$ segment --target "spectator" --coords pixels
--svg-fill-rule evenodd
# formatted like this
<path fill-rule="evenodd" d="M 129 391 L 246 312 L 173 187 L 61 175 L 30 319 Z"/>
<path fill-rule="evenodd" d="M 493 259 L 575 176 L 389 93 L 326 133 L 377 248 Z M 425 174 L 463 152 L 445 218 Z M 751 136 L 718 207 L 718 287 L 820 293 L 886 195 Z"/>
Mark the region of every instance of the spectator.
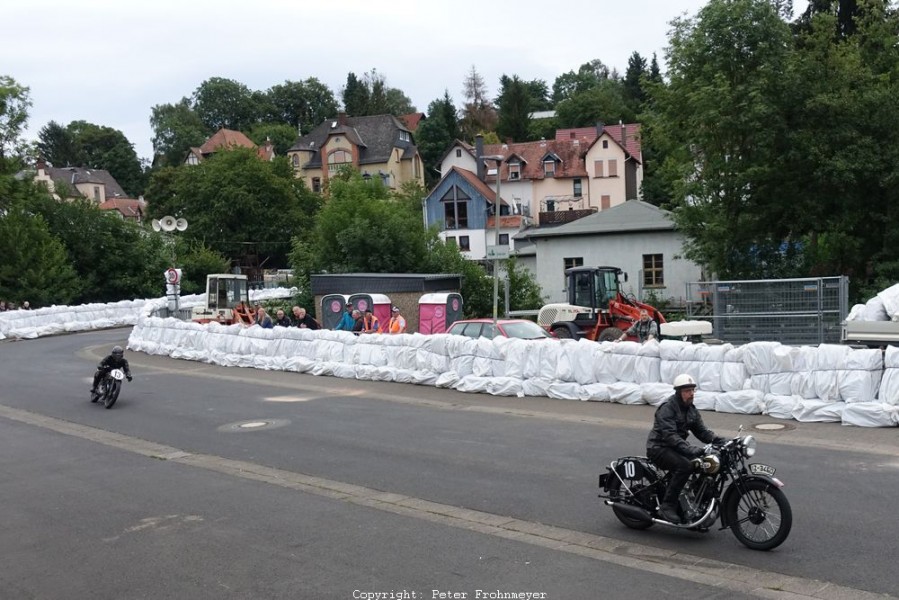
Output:
<path fill-rule="evenodd" d="M 0 300 L 0 312 L 4 312 L 8 310 L 9 310 L 7 303 L 5 300 Z"/>
<path fill-rule="evenodd" d="M 278 309 L 276 312 L 276 318 L 274 324 L 275 326 L 288 327 L 292 325 L 291 319 L 287 317 L 283 309 Z"/>
<path fill-rule="evenodd" d="M 400 309 L 395 306 L 392 309 L 392 316 L 389 322 L 387 332 L 391 334 L 395 334 L 404 333 L 406 330 L 406 321 L 402 315 Z"/>
<path fill-rule="evenodd" d="M 299 328 L 306 328 L 312 330 L 316 330 L 320 329 L 320 324 L 310 315 L 308 315 L 306 309 L 295 305 L 292 310 L 293 314 L 292 325 Z"/>
<path fill-rule="evenodd" d="M 639 342 L 643 343 L 650 340 L 658 338 L 658 327 L 655 321 L 651 319 L 647 310 L 643 308 L 640 312 L 640 319 L 634 323 L 628 330 L 623 333 L 617 341 L 623 341 L 629 336 L 633 336 L 637 337 Z"/>
<path fill-rule="evenodd" d="M 352 331 L 357 334 L 362 332 L 364 327 L 364 322 L 362 314 L 358 309 L 352 311 L 351 315 L 353 319 L 353 324 Z"/>
<path fill-rule="evenodd" d="M 21 307 L 22 310 L 31 310 L 31 307 L 29 301 L 25 300 L 27 301 L 24 301 Z"/>
<path fill-rule="evenodd" d="M 378 333 L 380 330 L 380 326 L 379 319 L 375 316 L 371 310 L 366 310 L 363 317 L 363 326 L 362 333 Z"/>
<path fill-rule="evenodd" d="M 266 310 L 261 306 L 257 306 L 256 313 L 255 324 L 260 326 L 263 328 L 270 329 L 274 327 L 274 324 L 270 316 L 266 312 Z"/>
<path fill-rule="evenodd" d="M 345 307 L 345 311 L 342 315 L 340 320 L 334 330 L 352 331 L 355 322 L 352 316 L 353 304 L 348 302 Z"/>

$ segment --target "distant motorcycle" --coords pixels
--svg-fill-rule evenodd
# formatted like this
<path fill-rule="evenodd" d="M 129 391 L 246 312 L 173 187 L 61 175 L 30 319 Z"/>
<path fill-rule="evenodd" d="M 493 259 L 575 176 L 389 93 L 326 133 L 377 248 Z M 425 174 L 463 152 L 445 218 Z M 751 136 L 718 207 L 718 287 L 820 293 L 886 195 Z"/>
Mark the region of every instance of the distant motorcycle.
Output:
<path fill-rule="evenodd" d="M 792 525 L 791 507 L 781 488 L 785 485 L 774 476 L 775 468 L 764 464 L 747 462 L 756 452 L 757 441 L 750 435 L 738 436 L 719 446 L 707 445 L 703 456 L 692 461 L 694 469 L 681 495 L 679 509 L 683 523 L 673 523 L 660 517 L 659 506 L 672 476 L 653 465 L 646 457 L 623 457 L 613 461 L 599 477 L 599 486 L 604 493 L 599 494 L 623 524 L 634 529 L 646 529 L 656 524 L 704 532 L 708 531 L 720 514 L 722 530 L 729 528 L 740 542 L 754 550 L 770 550 L 782 544 L 788 536 Z"/>
<path fill-rule="evenodd" d="M 123 370 L 119 369 L 112 369 L 102 378 L 97 387 L 97 391 L 91 393 L 91 402 L 94 403 L 101 401 L 106 409 L 110 409 L 116 402 L 121 390 L 122 382 L 125 377 Z"/>

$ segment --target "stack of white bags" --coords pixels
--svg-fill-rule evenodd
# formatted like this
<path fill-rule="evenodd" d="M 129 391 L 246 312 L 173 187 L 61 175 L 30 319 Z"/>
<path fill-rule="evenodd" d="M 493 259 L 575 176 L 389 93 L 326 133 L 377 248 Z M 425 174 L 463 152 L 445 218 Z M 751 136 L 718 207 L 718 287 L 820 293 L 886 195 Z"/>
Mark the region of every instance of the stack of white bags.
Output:
<path fill-rule="evenodd" d="M 368 380 L 406 382 L 502 396 L 543 396 L 562 399 L 657 405 L 671 395 L 674 376 L 689 372 L 700 384 L 694 401 L 700 409 L 731 413 L 760 414 L 802 421 L 831 421 L 873 427 L 899 425 L 899 349 L 889 349 L 885 358 L 879 350 L 855 349 L 845 346 L 792 347 L 770 342 L 755 342 L 743 346 L 694 344 L 679 341 L 602 343 L 566 340 L 471 339 L 463 336 L 406 334 L 356 336 L 347 332 L 193 324 L 173 319 L 142 317 L 134 327 L 127 343 L 132 350 L 216 364 L 298 372 Z"/>

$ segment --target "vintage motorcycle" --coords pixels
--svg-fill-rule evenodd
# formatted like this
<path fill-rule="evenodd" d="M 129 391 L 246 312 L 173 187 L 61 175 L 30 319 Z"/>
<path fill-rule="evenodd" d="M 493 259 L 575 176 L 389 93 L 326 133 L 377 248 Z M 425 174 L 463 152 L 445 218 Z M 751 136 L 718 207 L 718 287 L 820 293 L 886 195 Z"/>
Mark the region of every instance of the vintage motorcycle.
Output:
<path fill-rule="evenodd" d="M 774 476 L 775 468 L 759 463 L 746 463 L 755 454 L 757 443 L 752 435 L 741 436 L 743 430 L 741 426 L 738 436 L 718 446 L 706 445 L 703 457 L 692 460 L 694 469 L 679 499 L 681 523 L 674 523 L 660 517 L 659 508 L 671 476 L 654 465 L 645 457 L 623 457 L 613 461 L 604 473 L 599 476 L 599 486 L 604 493 L 599 494 L 623 524 L 634 529 L 645 529 L 657 524 L 703 532 L 707 532 L 720 515 L 722 529 L 729 528 L 740 542 L 753 550 L 770 550 L 782 544 L 788 536 L 792 525 L 791 507 L 781 488 L 785 485 Z"/>
<path fill-rule="evenodd" d="M 97 391 L 91 393 L 91 402 L 95 403 L 102 400 L 103 405 L 106 409 L 110 409 L 116 402 L 121 390 L 122 382 L 125 377 L 123 370 L 119 369 L 112 369 L 102 378 L 97 387 Z"/>

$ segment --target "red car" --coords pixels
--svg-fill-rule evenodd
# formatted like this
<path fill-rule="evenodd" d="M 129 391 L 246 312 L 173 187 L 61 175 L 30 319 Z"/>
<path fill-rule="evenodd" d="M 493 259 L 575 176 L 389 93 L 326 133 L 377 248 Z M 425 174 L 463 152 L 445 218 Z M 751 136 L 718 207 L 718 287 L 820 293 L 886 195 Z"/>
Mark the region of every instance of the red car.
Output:
<path fill-rule="evenodd" d="M 535 323 L 524 319 L 497 319 L 495 332 L 492 318 L 482 318 L 456 321 L 451 326 L 446 333 L 467 336 L 475 339 L 481 337 L 492 339 L 498 335 L 510 338 L 527 339 L 537 339 L 552 338 L 554 337 Z"/>

